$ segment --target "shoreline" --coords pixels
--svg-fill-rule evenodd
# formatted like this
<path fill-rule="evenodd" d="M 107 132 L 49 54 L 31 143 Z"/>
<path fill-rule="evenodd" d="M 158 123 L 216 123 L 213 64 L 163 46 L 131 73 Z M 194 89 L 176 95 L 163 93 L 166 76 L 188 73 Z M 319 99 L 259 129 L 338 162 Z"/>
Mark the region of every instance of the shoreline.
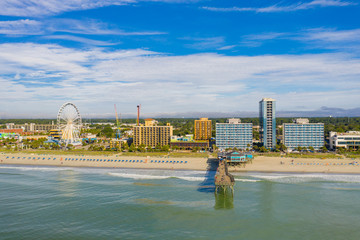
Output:
<path fill-rule="evenodd" d="M 22 153 L 0 153 L 0 165 L 18 165 L 41 166 L 75 167 L 104 168 L 144 169 L 183 170 L 198 170 L 203 171 L 216 170 L 213 163 L 218 160 L 214 158 L 191 158 L 159 157 L 112 156 L 74 155 L 56 155 L 44 154 Z M 258 156 L 252 162 L 240 167 L 229 166 L 229 172 L 252 172 L 275 173 L 323 173 L 360 174 L 360 160 L 354 159 L 328 159 L 306 158 L 285 158 Z"/>
<path fill-rule="evenodd" d="M 360 174 L 360 160 L 354 159 L 346 159 L 342 158 L 336 159 L 329 159 L 307 158 L 297 158 L 273 157 L 257 156 L 252 163 L 248 164 L 244 167 L 229 167 L 229 171 L 236 172 L 249 172 L 286 173 L 343 173 Z"/>
<path fill-rule="evenodd" d="M 208 165 L 208 161 L 213 161 L 212 159 L 202 158 L 180 158 L 158 157 L 145 157 L 123 156 L 109 156 L 63 155 L 38 154 L 10 153 L 2 153 L 0 156 L 0 165 L 6 164 L 13 165 L 57 166 L 64 167 L 83 167 L 118 168 L 127 168 L 150 169 L 184 170 L 207 170 Z"/>

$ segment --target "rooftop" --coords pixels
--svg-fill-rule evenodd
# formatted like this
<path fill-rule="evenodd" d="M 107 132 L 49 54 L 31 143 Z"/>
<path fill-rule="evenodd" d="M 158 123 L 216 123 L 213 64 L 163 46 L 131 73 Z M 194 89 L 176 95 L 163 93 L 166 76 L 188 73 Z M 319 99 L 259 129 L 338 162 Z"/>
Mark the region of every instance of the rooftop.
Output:
<path fill-rule="evenodd" d="M 264 98 L 260 101 L 277 101 L 275 99 L 269 98 Z"/>

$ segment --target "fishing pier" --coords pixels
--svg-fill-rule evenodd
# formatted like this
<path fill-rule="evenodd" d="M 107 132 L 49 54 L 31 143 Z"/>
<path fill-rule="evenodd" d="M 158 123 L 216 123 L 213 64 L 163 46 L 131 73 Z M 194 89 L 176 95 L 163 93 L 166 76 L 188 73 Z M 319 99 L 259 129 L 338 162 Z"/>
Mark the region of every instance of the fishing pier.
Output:
<path fill-rule="evenodd" d="M 219 164 L 215 177 L 215 194 L 216 194 L 220 191 L 221 191 L 225 194 L 227 190 L 231 190 L 232 194 L 234 194 L 234 186 L 235 182 L 234 178 L 228 171 L 227 162 L 223 158 L 219 158 Z"/>

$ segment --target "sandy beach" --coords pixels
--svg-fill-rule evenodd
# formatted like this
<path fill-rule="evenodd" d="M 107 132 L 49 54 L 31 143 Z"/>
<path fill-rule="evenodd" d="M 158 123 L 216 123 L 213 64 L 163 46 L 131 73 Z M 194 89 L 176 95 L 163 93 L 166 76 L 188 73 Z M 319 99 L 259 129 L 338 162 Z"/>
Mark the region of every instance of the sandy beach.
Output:
<path fill-rule="evenodd" d="M 17 154 L 0 153 L 0 164 L 39 165 L 45 166 L 88 167 L 122 168 L 134 168 L 157 169 L 170 169 L 199 170 L 206 170 L 208 166 L 208 158 L 179 158 L 157 157 L 148 157 L 126 156 L 117 155 L 111 156 L 96 156 L 74 155 L 62 155 L 34 154 L 25 154 L 21 153 Z"/>
<path fill-rule="evenodd" d="M 267 172 L 286 172 L 309 173 L 360 173 L 360 160 L 346 159 L 328 159 L 306 158 L 296 158 L 274 157 L 256 156 L 252 163 L 248 164 L 244 167 L 230 167 L 229 170 L 232 171 L 241 171 L 248 172 L 246 171 Z"/>
<path fill-rule="evenodd" d="M 208 170 L 212 162 L 216 161 L 216 159 L 200 158 L 179 158 L 157 157 L 141 157 L 116 155 L 112 156 L 96 156 L 74 155 L 57 155 L 39 154 L 9 153 L 0 153 L 0 164 L 31 165 L 74 167 L 94 167 L 117 168 L 142 168 L 146 169 L 201 170 Z M 244 172 L 286 172 L 309 173 L 360 173 L 360 160 L 344 159 L 327 159 L 305 158 L 284 158 L 257 156 L 253 161 L 245 166 L 229 167 L 229 171 Z"/>

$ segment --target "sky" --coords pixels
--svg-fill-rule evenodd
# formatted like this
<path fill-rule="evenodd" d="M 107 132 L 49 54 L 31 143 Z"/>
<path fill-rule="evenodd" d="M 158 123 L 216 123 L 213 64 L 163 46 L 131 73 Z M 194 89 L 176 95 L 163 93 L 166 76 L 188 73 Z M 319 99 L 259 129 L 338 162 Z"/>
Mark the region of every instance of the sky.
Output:
<path fill-rule="evenodd" d="M 18 0 L 0 0 L 0 118 L 55 118 L 62 104 L 72 102 L 77 106 L 83 118 L 115 117 L 114 104 L 123 116 L 135 116 L 137 104 L 141 104 L 142 116 L 152 117 L 161 116 L 175 117 L 205 115 L 236 115 L 242 117 L 258 113 L 259 101 L 265 97 L 276 99 L 277 111 L 290 114 L 295 112 L 321 114 L 325 108 L 327 115 L 331 109 L 360 115 L 360 0 L 250 0 L 244 1 L 216 0 Z"/>

